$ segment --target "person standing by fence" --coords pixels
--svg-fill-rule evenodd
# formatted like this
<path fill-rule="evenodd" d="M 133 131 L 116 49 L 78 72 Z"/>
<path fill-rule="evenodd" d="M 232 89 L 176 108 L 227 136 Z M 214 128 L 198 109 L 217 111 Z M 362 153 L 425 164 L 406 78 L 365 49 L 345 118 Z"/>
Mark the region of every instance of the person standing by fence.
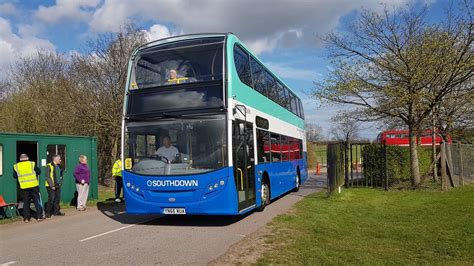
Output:
<path fill-rule="evenodd" d="M 79 155 L 79 162 L 75 168 L 74 173 L 73 173 L 75 178 L 76 188 L 78 193 L 77 202 L 77 210 L 82 211 L 86 210 L 86 205 L 89 192 L 90 176 L 90 170 L 87 164 L 87 157 L 84 155 Z"/>
<path fill-rule="evenodd" d="M 46 169 L 46 180 L 45 185 L 48 192 L 48 201 L 46 205 L 46 218 L 50 218 L 51 215 L 58 216 L 64 216 L 65 214 L 60 211 L 60 200 L 61 188 L 63 177 L 63 170 L 60 165 L 61 161 L 61 155 L 53 155 L 52 162 L 47 164 Z"/>
<path fill-rule="evenodd" d="M 122 163 L 120 159 L 119 159 L 115 161 L 115 162 L 112 169 L 112 175 L 115 179 L 115 202 L 119 203 L 122 201 L 120 197 L 123 185 L 122 176 Z"/>
<path fill-rule="evenodd" d="M 18 179 L 23 200 L 23 218 L 25 223 L 28 223 L 30 220 L 30 202 L 32 198 L 36 209 L 37 221 L 40 222 L 44 219 L 42 217 L 43 211 L 42 207 L 39 203 L 40 201 L 38 176 L 41 174 L 41 170 L 36 166 L 35 162 L 29 161 L 29 157 L 25 154 L 20 154 L 20 162 L 14 165 L 14 170 L 13 174 L 15 179 Z"/>

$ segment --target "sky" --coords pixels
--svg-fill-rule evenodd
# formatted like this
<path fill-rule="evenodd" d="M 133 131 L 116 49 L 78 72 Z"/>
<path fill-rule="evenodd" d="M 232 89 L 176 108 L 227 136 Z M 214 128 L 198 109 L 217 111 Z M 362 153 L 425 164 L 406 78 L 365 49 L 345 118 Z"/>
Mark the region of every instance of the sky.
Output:
<path fill-rule="evenodd" d="M 310 94 L 314 82 L 322 80 L 331 68 L 324 45 L 319 37 L 333 31 L 343 31 L 357 16 L 362 9 L 370 9 L 377 12 L 382 10 L 384 5 L 395 8 L 413 4 L 417 6 L 428 5 L 428 20 L 434 21 L 441 20 L 447 0 L 285 0 L 99 0 L 0 0 L 0 78 L 4 78 L 5 70 L 20 57 L 30 55 L 39 49 L 55 51 L 63 53 L 74 53 L 83 51 L 88 41 L 93 39 L 100 34 L 117 32 L 123 24 L 131 22 L 144 30 L 149 40 L 153 40 L 175 35 L 204 32 L 233 32 L 275 73 L 299 95 L 303 102 L 307 122 L 321 125 L 324 136 L 331 137 L 330 118 L 344 108 L 333 106 L 321 106 Z M 363 138 L 374 139 L 380 130 L 376 125 L 364 125 L 359 135 Z"/>

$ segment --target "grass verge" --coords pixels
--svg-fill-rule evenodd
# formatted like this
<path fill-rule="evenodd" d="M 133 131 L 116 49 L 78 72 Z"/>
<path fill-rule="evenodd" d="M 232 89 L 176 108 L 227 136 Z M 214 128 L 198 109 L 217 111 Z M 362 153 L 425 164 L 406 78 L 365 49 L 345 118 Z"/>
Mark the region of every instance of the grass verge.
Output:
<path fill-rule="evenodd" d="M 413 191 L 384 191 L 372 189 L 351 189 L 328 198 L 324 193 L 317 193 L 297 203 L 291 213 L 276 217 L 270 224 L 271 234 L 266 236 L 265 243 L 272 245 L 272 249 L 263 254 L 257 264 L 427 264 L 449 263 L 473 265 L 474 258 L 474 185 L 443 192 L 431 190 Z"/>

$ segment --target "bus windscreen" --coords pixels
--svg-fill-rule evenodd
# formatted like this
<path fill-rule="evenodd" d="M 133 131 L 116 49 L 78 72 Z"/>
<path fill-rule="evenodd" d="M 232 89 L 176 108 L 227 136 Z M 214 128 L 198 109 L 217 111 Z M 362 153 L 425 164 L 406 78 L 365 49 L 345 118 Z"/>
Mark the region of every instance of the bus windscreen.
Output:
<path fill-rule="evenodd" d="M 203 42 L 192 43 L 186 42 L 181 45 L 175 45 L 172 47 L 158 47 L 149 51 L 145 50 L 140 53 L 135 61 L 134 76 L 135 81 L 132 84 L 132 89 L 141 89 L 172 85 L 179 85 L 191 83 L 210 81 L 222 80 L 223 72 L 223 41 L 201 43 Z"/>

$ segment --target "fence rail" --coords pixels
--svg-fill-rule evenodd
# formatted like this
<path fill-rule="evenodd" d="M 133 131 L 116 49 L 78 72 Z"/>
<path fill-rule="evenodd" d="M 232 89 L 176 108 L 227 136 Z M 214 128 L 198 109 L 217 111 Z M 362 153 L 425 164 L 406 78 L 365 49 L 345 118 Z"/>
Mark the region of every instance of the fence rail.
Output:
<path fill-rule="evenodd" d="M 456 143 L 452 144 L 447 144 L 447 158 L 450 166 L 452 170 L 454 185 L 462 185 L 472 183 L 474 183 L 474 144 L 467 144 Z"/>
<path fill-rule="evenodd" d="M 342 186 L 349 187 L 381 187 L 387 189 L 394 184 L 410 180 L 410 156 L 408 147 L 390 146 L 380 144 L 362 143 L 352 143 L 336 142 L 338 143 L 327 143 L 328 181 L 328 192 L 333 192 Z M 433 159 L 431 147 L 418 147 L 418 154 L 420 165 L 420 172 L 422 176 L 426 177 L 433 174 L 435 170 L 441 177 L 442 188 L 446 190 L 449 185 L 454 186 L 458 186 L 470 183 L 474 183 L 474 145 L 468 144 L 455 143 L 451 144 L 442 145 L 437 148 L 438 156 L 437 169 L 433 169 Z"/>

